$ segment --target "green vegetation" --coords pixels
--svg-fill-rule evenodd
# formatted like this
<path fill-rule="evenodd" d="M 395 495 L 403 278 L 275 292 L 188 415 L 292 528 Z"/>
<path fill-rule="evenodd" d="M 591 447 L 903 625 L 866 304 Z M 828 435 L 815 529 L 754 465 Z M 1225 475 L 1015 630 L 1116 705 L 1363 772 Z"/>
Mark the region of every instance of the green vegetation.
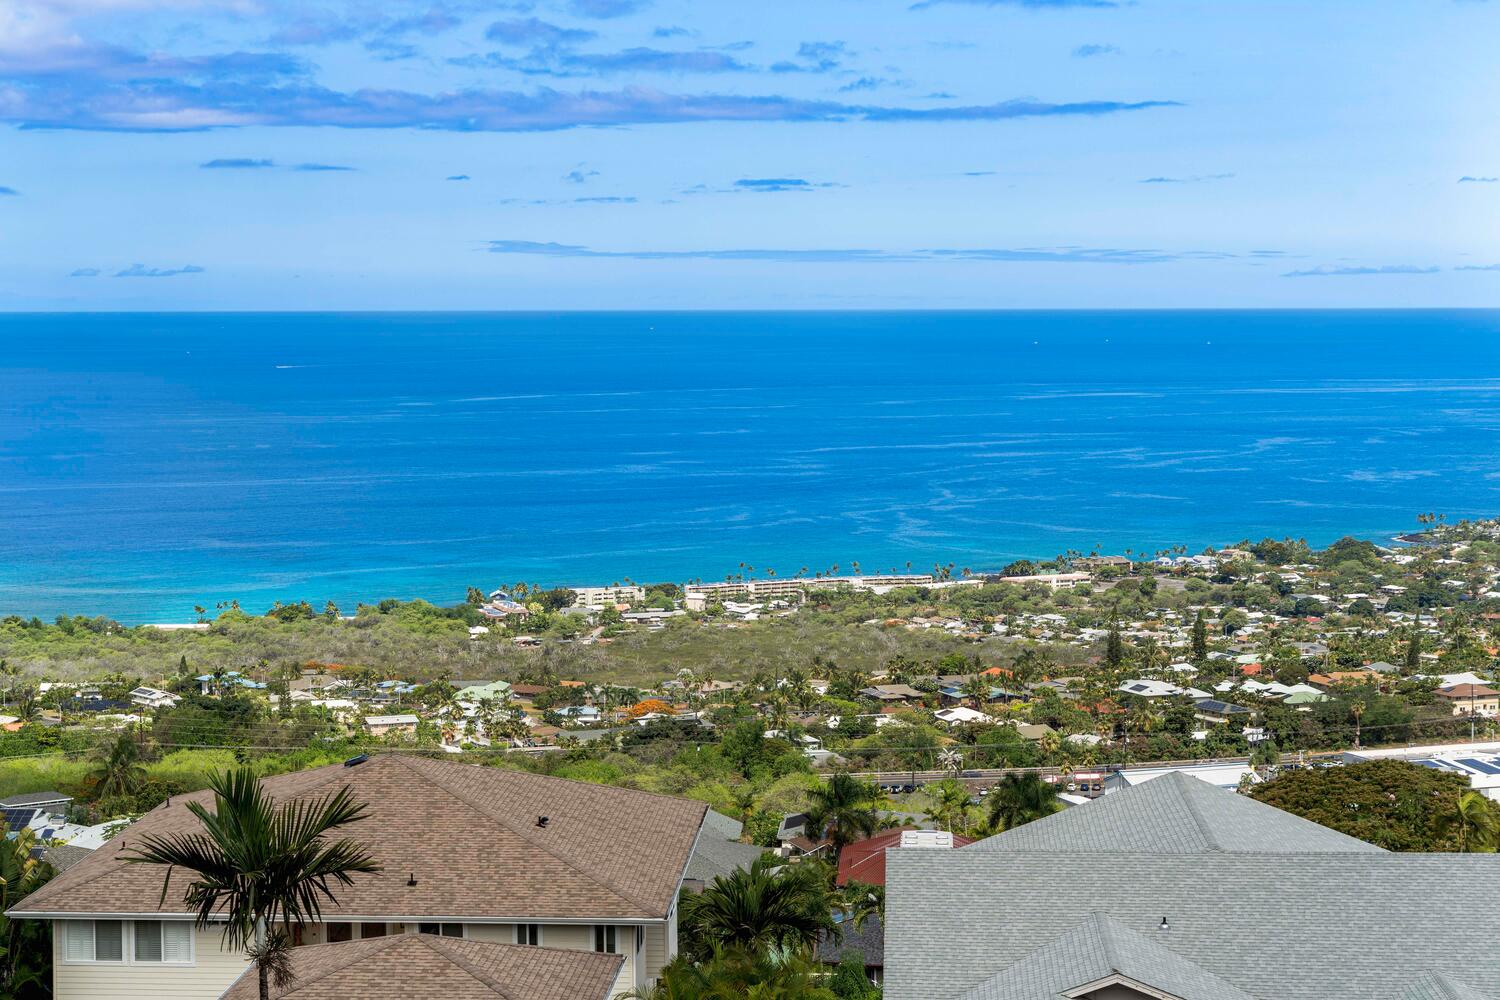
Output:
<path fill-rule="evenodd" d="M 1500 809 L 1469 788 L 1464 776 L 1396 760 L 1378 760 L 1343 766 L 1288 771 L 1254 788 L 1251 794 L 1256 799 L 1389 850 L 1425 852 L 1444 851 L 1491 852 L 1496 851 Z"/>
<path fill-rule="evenodd" d="M 37 841 L 30 830 L 23 830 L 10 837 L 0 838 L 0 996 L 12 1000 L 39 1000 L 50 995 L 51 967 L 51 932 L 47 923 L 25 920 L 11 920 L 3 914 L 51 879 L 55 872 L 47 862 L 32 856 Z"/>

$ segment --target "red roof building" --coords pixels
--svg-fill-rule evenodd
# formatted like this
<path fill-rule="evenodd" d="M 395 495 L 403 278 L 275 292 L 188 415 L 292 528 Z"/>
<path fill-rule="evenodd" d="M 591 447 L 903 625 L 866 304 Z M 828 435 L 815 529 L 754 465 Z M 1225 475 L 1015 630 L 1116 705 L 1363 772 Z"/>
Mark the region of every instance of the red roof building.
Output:
<path fill-rule="evenodd" d="M 873 837 L 846 845 L 840 856 L 836 883 L 841 886 L 853 881 L 874 885 L 885 886 L 886 849 L 920 850 L 964 847 L 972 843 L 973 839 L 934 831 L 918 831 L 908 827 L 885 831 Z M 902 847 L 903 835 L 914 832 L 921 841 L 935 840 L 946 841 L 951 838 L 949 843 L 924 843 L 914 846 Z"/>

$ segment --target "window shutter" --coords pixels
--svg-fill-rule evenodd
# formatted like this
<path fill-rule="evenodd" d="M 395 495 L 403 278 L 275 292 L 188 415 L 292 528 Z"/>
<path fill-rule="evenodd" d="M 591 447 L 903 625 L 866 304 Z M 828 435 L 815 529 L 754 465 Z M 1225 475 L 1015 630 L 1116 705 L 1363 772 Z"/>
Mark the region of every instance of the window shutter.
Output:
<path fill-rule="evenodd" d="M 162 922 L 161 948 L 163 961 L 186 963 L 192 961 L 192 947 L 193 927 L 191 923 L 179 921 Z"/>
<path fill-rule="evenodd" d="M 64 925 L 64 955 L 66 961 L 92 961 L 94 957 L 93 921 L 65 921 Z"/>

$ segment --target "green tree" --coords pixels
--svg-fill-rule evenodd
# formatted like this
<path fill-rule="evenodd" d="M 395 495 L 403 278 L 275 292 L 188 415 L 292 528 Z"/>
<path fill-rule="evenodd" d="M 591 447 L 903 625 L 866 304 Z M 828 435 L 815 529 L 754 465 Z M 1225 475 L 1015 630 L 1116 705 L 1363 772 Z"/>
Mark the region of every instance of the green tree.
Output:
<path fill-rule="evenodd" d="M 1194 663 L 1201 663 L 1207 660 L 1208 653 L 1207 630 L 1205 618 L 1201 608 L 1195 618 L 1191 635 L 1191 655 Z"/>
<path fill-rule="evenodd" d="M 1052 786 L 1036 774 L 1022 774 L 1010 773 L 990 789 L 987 798 L 989 826 L 993 832 L 1003 832 L 1055 813 L 1063 808 Z"/>
<path fill-rule="evenodd" d="M 1337 767 L 1287 771 L 1251 790 L 1253 798 L 1389 850 L 1415 852 L 1454 851 L 1460 848 L 1461 829 L 1455 821 L 1460 813 L 1460 798 L 1469 791 L 1466 779 L 1459 774 L 1434 770 L 1399 760 L 1375 760 Z M 1477 826 L 1478 812 L 1472 804 L 1473 817 Z"/>
<path fill-rule="evenodd" d="M 925 818 L 947 831 L 963 834 L 968 828 L 968 809 L 970 802 L 970 794 L 968 788 L 958 781 L 950 778 L 927 786 L 922 790 L 930 797 L 930 804 L 925 812 Z"/>
<path fill-rule="evenodd" d="M 141 791 L 147 781 L 148 775 L 141 761 L 140 748 L 130 732 L 121 732 L 99 745 L 94 754 L 91 778 L 94 784 L 94 793 L 101 800 L 115 800 L 129 798 Z"/>
<path fill-rule="evenodd" d="M 11 920 L 4 913 L 51 879 L 54 873 L 50 865 L 33 854 L 36 844 L 34 832 L 24 828 L 10 838 L 0 838 L 0 998 L 42 998 L 50 995 L 49 984 L 51 972 L 51 932 L 47 922 Z"/>
<path fill-rule="evenodd" d="M 880 828 L 881 823 L 877 807 L 880 799 L 878 786 L 841 772 L 831 776 L 827 782 L 809 791 L 810 804 L 807 810 L 807 830 L 832 844 L 834 861 L 849 843 L 871 835 Z"/>
<path fill-rule="evenodd" d="M 199 930 L 224 919 L 224 941 L 232 949 L 245 949 L 257 968 L 260 1000 L 268 1000 L 272 978 L 281 989 L 291 984 L 289 954 L 294 928 L 320 919 L 323 902 L 335 903 L 334 885 L 351 886 L 355 874 L 375 874 L 382 869 L 358 842 L 345 838 L 330 842 L 327 835 L 367 817 L 366 805 L 356 802 L 348 786 L 317 800 L 273 803 L 250 768 L 213 773 L 208 782 L 214 793 L 214 809 L 193 801 L 187 807 L 202 824 L 202 832 L 144 836 L 124 861 L 167 866 L 160 899 L 165 903 L 175 868 L 193 874 L 182 898 L 195 914 Z"/>
<path fill-rule="evenodd" d="M 732 948 L 718 950 L 699 962 L 682 955 L 664 967 L 656 985 L 622 995 L 640 1000 L 842 1000 L 820 982 L 820 968 L 810 957 Z"/>
<path fill-rule="evenodd" d="M 850 953 L 845 955 L 827 981 L 828 990 L 839 1000 L 877 1000 L 881 991 L 871 983 L 865 971 L 864 963 L 858 955 Z"/>
<path fill-rule="evenodd" d="M 822 936 L 839 937 L 839 927 L 832 917 L 834 901 L 824 869 L 817 862 L 791 865 L 778 859 L 761 857 L 748 868 L 715 878 L 703 891 L 683 900 L 679 927 L 684 937 L 684 950 L 696 960 L 706 960 L 727 948 L 761 956 L 776 951 L 811 951 Z"/>
<path fill-rule="evenodd" d="M 1111 670 L 1119 670 L 1125 662 L 1125 654 L 1124 643 L 1116 620 L 1112 620 L 1110 626 L 1106 642 L 1105 657 L 1105 664 Z"/>

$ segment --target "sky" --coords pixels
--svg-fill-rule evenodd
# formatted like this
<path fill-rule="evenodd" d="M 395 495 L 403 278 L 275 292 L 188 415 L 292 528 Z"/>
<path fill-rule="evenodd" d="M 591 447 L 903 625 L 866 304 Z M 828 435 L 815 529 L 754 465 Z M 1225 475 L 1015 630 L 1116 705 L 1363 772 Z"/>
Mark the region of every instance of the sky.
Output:
<path fill-rule="evenodd" d="M 1494 69 L 1500 0 L 756 0 L 0 0 L 0 310 L 345 309 L 780 309 L 1287 307 L 1485 307 L 1500 304 L 1500 80 Z"/>

